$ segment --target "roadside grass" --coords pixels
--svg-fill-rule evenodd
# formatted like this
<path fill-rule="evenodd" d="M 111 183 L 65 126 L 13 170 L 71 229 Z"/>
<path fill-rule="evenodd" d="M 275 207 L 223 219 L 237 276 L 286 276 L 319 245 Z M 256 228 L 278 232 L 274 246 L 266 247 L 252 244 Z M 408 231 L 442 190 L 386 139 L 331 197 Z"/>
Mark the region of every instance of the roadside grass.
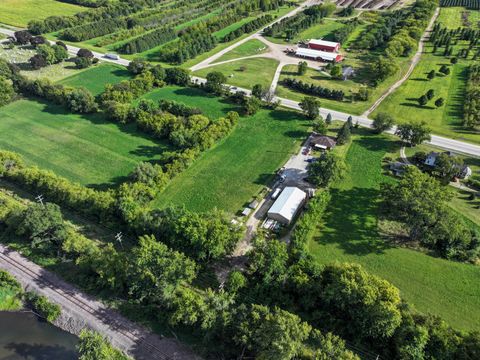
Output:
<path fill-rule="evenodd" d="M 242 44 L 230 51 L 225 54 L 212 63 L 216 63 L 233 59 L 261 54 L 269 51 L 269 47 L 261 41 L 256 39 L 252 39 Z"/>
<path fill-rule="evenodd" d="M 250 89 L 256 84 L 261 84 L 264 89 L 268 89 L 271 84 L 277 67 L 279 63 L 277 60 L 266 58 L 250 58 L 209 67 L 197 71 L 192 74 L 205 78 L 208 73 L 215 71 L 219 71 L 227 77 L 227 82 L 228 84 Z"/>
<path fill-rule="evenodd" d="M 398 60 L 398 64 L 400 69 L 397 73 L 388 78 L 375 88 L 369 86 L 370 94 L 369 101 L 360 101 L 352 100 L 352 94 L 356 92 L 369 77 L 373 77 L 374 75 L 357 66 L 361 60 L 357 58 L 352 54 L 353 58 L 347 58 L 345 65 L 350 65 L 357 70 L 357 76 L 348 81 L 329 79 L 323 77 L 319 71 L 314 69 L 308 69 L 307 73 L 303 76 L 296 75 L 297 65 L 286 65 L 283 69 L 276 92 L 278 96 L 290 99 L 297 101 L 301 101 L 306 95 L 292 90 L 282 85 L 281 80 L 287 77 L 292 77 L 310 83 L 323 86 L 332 89 L 344 88 L 346 95 L 346 100 L 339 101 L 322 98 L 318 98 L 322 105 L 320 106 L 330 109 L 350 113 L 356 115 L 360 115 L 370 107 L 378 97 L 382 95 L 391 86 L 402 77 L 409 67 L 409 60 L 404 58 Z"/>
<path fill-rule="evenodd" d="M 394 246 L 379 233 L 377 217 L 379 213 L 378 205 L 379 185 L 385 181 L 395 181 L 390 177 L 382 174 L 382 159 L 386 153 L 392 152 L 397 144 L 385 136 L 374 136 L 366 130 L 359 129 L 347 153 L 346 160 L 349 168 L 347 176 L 331 188 L 332 200 L 316 235 L 309 244 L 309 249 L 315 260 L 323 264 L 334 262 L 352 262 L 361 264 L 368 271 L 386 279 L 400 289 L 403 298 L 415 306 L 419 311 L 439 315 L 456 328 L 468 330 L 479 329 L 480 319 L 480 297 L 480 285 L 478 281 L 480 274 L 480 267 L 469 264 L 450 261 L 434 257 L 415 250 Z"/>
<path fill-rule="evenodd" d="M 0 3 L 0 22 L 9 25 L 20 27 L 26 27 L 29 21 L 34 20 L 40 20 L 50 16 L 72 15 L 85 10 L 87 8 L 80 6 L 52 0 L 2 0 Z"/>
<path fill-rule="evenodd" d="M 31 79 L 47 78 L 52 81 L 56 81 L 72 75 L 79 73 L 84 70 L 77 70 L 73 62 L 67 60 L 58 64 L 54 64 L 37 70 L 35 70 L 30 67 L 29 60 L 32 56 L 36 54 L 35 50 L 30 46 L 16 46 L 12 49 L 8 49 L 4 46 L 0 45 L 0 58 L 17 65 L 21 70 L 21 74 Z"/>
<path fill-rule="evenodd" d="M 134 124 L 124 125 L 116 124 L 106 121 L 101 114 L 85 115 L 71 114 L 62 107 L 56 105 L 34 100 L 20 100 L 0 108 L 0 148 L 16 152 L 22 155 L 27 163 L 31 165 L 37 165 L 41 168 L 53 171 L 57 174 L 78 183 L 102 188 L 118 184 L 132 171 L 138 162 L 157 159 L 168 146 L 164 143 L 150 139 L 137 131 Z"/>
<path fill-rule="evenodd" d="M 90 91 L 91 91 L 94 96 L 101 94 L 105 89 L 105 84 L 114 84 L 123 80 L 127 80 L 131 78 L 129 71 L 125 67 L 113 64 L 101 64 L 69 77 L 62 80 L 60 83 L 67 86 L 78 87 L 84 87 Z"/>
<path fill-rule="evenodd" d="M 305 139 L 309 126 L 308 121 L 303 119 L 300 114 L 282 109 L 272 110 L 261 110 L 253 116 L 242 117 L 232 134 L 211 149 L 205 152 L 186 170 L 175 177 L 153 203 L 152 207 L 164 208 L 170 205 L 184 206 L 192 211 L 206 211 L 215 208 L 232 213 L 236 213 L 268 184 L 273 180 L 276 172 L 298 148 L 301 142 Z M 203 109 L 207 116 L 218 117 L 229 111 L 240 111 L 237 107 L 219 98 L 207 96 L 201 89 L 169 87 L 156 90 L 145 97 L 151 99 L 172 99 Z"/>
<path fill-rule="evenodd" d="M 462 126 L 463 114 L 463 104 L 465 96 L 468 67 L 474 60 L 459 58 L 457 64 L 451 65 L 449 59 L 443 56 L 443 48 L 439 49 L 434 54 L 432 43 L 427 43 L 420 61 L 407 81 L 391 95 L 384 100 L 372 115 L 382 112 L 388 112 L 400 123 L 411 121 L 426 121 L 431 128 L 433 133 L 448 137 L 453 139 L 480 144 L 480 131 L 466 129 Z M 439 20 L 442 24 L 455 29 L 460 25 L 462 8 L 442 8 Z M 417 99 L 430 89 L 436 92 L 434 98 L 425 107 L 418 104 Z M 453 53 L 457 54 L 459 50 L 468 47 L 468 42 L 460 41 L 454 47 Z M 447 65 L 452 72 L 448 75 L 443 75 L 437 72 L 442 65 Z M 444 98 L 445 105 L 439 108 L 435 108 L 434 101 L 440 97 Z M 433 80 L 428 80 L 427 75 L 432 69 L 438 73 Z"/>

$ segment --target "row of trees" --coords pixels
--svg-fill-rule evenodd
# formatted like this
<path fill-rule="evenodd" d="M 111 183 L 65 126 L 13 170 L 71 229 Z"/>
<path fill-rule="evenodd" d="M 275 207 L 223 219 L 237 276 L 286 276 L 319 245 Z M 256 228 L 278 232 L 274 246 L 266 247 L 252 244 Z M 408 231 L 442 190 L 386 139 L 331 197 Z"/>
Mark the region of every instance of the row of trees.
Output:
<path fill-rule="evenodd" d="M 304 30 L 321 21 L 325 17 L 333 13 L 337 7 L 332 3 L 327 3 L 327 4 L 311 6 L 294 16 L 286 18 L 264 29 L 264 36 L 284 37 L 287 39 L 292 39 L 295 35 Z"/>
<path fill-rule="evenodd" d="M 201 31 L 197 32 L 194 32 L 182 35 L 179 40 L 165 46 L 160 51 L 159 56 L 160 60 L 171 63 L 177 64 L 181 64 L 190 59 L 195 57 L 200 54 L 208 51 L 214 48 L 217 44 L 217 39 L 210 33 L 206 31 Z"/>
<path fill-rule="evenodd" d="M 345 95 L 342 90 L 334 90 L 326 88 L 312 84 L 305 83 L 301 80 L 299 80 L 292 78 L 286 78 L 282 81 L 282 85 L 283 85 L 293 90 L 306 94 L 339 101 L 343 101 Z"/>
<path fill-rule="evenodd" d="M 463 119 L 463 125 L 469 128 L 474 128 L 480 126 L 480 64 L 471 64 L 468 69 L 467 88 L 464 102 Z"/>
<path fill-rule="evenodd" d="M 78 42 L 88 40 L 97 37 L 105 35 L 120 29 L 126 28 L 127 24 L 126 20 L 116 18 L 114 19 L 106 19 L 69 28 L 66 29 L 60 32 L 59 35 L 61 39 L 69 41 Z"/>
<path fill-rule="evenodd" d="M 264 26 L 273 21 L 273 17 L 270 15 L 264 15 L 244 24 L 236 30 L 232 31 L 223 37 L 222 42 L 229 42 L 237 38 L 238 38 L 244 34 L 257 30 Z"/>
<path fill-rule="evenodd" d="M 176 38 L 177 34 L 173 29 L 169 28 L 159 28 L 134 38 L 124 43 L 119 47 L 116 50 L 124 54 L 133 54 L 145 51 L 157 46 L 164 44 Z"/>

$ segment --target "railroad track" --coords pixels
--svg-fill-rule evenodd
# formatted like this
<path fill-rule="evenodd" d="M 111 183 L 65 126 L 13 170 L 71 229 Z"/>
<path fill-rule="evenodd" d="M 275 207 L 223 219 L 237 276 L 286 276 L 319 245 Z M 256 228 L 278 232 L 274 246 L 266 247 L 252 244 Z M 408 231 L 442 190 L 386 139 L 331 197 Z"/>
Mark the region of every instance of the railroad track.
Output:
<path fill-rule="evenodd" d="M 115 331 L 134 342 L 139 349 L 143 345 L 148 351 L 148 359 L 161 360 L 174 360 L 174 358 L 166 354 L 160 349 L 143 338 L 129 331 L 119 329 L 116 325 L 121 325 L 118 321 L 108 316 L 102 317 L 104 318 L 98 316 L 98 310 L 93 307 L 85 301 L 58 288 L 41 274 L 27 267 L 20 262 L 10 257 L 2 252 L 0 252 L 0 260 L 9 264 L 29 277 L 36 279 L 37 283 L 46 287 L 77 307 L 93 316 L 109 326 L 114 325 L 115 327 Z"/>

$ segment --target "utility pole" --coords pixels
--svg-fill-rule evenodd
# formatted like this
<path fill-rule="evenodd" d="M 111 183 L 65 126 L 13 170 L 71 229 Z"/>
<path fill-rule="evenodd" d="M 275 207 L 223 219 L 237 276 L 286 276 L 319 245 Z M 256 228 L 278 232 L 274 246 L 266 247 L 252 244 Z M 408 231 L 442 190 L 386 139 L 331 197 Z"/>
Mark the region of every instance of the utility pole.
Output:
<path fill-rule="evenodd" d="M 39 195 L 34 199 L 38 200 L 36 201 L 42 205 L 44 205 L 43 200 L 44 200 L 44 196 L 40 194 L 41 195 Z"/>
<path fill-rule="evenodd" d="M 123 250 L 122 238 L 122 234 L 123 233 L 119 232 L 115 235 L 115 239 L 119 244 L 120 242 L 120 246 L 122 247 Z"/>

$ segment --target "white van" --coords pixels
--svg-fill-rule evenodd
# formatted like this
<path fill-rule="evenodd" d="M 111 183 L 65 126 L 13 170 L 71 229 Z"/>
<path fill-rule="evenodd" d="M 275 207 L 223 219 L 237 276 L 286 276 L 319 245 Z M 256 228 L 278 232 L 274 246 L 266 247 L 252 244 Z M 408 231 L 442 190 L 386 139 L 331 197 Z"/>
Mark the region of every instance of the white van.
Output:
<path fill-rule="evenodd" d="M 120 56 L 116 54 L 113 54 L 109 53 L 111 54 L 106 54 L 105 57 L 106 58 L 113 60 L 120 60 Z"/>

